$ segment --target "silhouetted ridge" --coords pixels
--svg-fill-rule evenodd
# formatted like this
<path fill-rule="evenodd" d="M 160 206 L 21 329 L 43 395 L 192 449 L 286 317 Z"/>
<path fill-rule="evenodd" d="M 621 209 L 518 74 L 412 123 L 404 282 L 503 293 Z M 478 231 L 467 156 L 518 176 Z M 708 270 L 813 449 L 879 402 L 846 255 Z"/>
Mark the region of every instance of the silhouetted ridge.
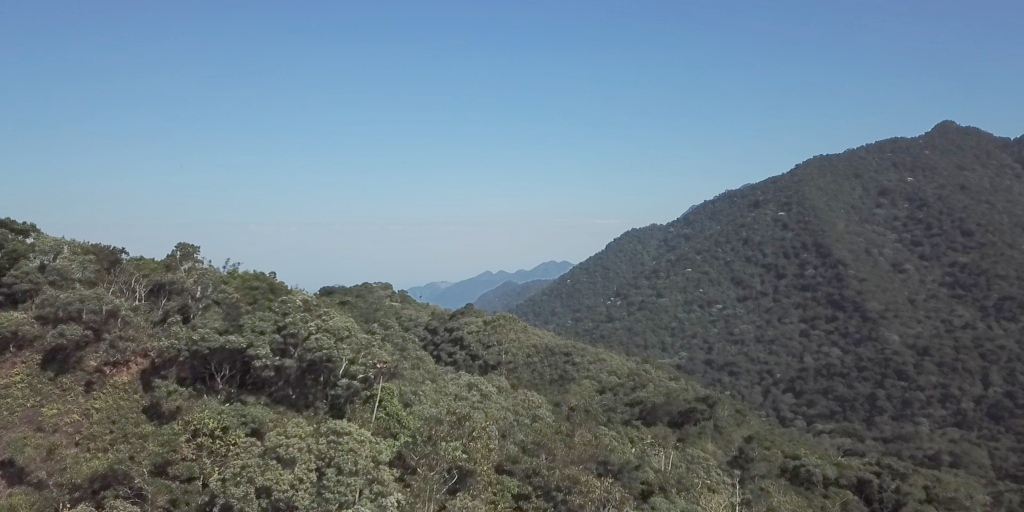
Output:
<path fill-rule="evenodd" d="M 501 271 L 496 272 L 486 271 L 472 278 L 443 286 L 436 286 L 440 283 L 432 283 L 419 287 L 410 288 L 408 292 L 412 297 L 422 302 L 426 302 L 450 309 L 457 309 L 475 301 L 482 295 L 507 281 L 522 283 L 539 279 L 552 279 L 559 276 L 571 268 L 572 264 L 566 261 L 557 262 L 550 261 L 541 264 L 529 270 L 522 269 L 512 273 Z"/>

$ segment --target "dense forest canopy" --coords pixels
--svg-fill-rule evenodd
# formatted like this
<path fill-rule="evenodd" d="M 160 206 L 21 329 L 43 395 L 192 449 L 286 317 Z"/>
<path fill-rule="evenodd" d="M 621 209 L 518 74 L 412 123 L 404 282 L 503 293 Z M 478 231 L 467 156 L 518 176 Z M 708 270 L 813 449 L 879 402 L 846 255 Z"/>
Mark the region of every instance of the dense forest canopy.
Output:
<path fill-rule="evenodd" d="M 814 157 L 785 174 L 723 194 L 692 209 L 672 223 L 631 230 L 512 311 L 529 322 L 579 340 L 661 360 L 759 408 L 784 425 L 845 440 L 847 454 L 886 453 L 925 467 L 959 469 L 1006 486 L 1013 508 L 1020 509 L 1020 486 L 1024 484 L 1024 137 L 1012 140 L 946 121 L 920 137 L 889 139 L 834 155 Z"/>
<path fill-rule="evenodd" d="M 529 327 L 509 314 L 489 315 L 470 307 L 451 312 L 417 302 L 384 284 L 324 288 L 314 296 L 287 286 L 268 273 L 209 264 L 195 245 L 179 244 L 162 260 L 133 257 L 120 248 L 50 237 L 31 224 L 0 220 L 0 511 L 386 511 L 582 511 L 985 511 L 1000 503 L 987 482 L 962 472 L 925 470 L 884 456 L 846 454 L 840 435 L 811 436 L 774 426 L 739 402 L 680 377 L 673 369 L 647 364 Z"/>

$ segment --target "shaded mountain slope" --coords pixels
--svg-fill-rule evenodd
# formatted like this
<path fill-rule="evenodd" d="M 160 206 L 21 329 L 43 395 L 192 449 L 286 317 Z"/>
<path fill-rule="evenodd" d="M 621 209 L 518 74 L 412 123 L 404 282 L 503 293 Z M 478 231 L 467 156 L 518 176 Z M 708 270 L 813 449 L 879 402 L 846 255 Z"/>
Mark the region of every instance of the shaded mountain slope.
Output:
<path fill-rule="evenodd" d="M 324 288 L 315 296 L 288 287 L 269 274 L 209 265 L 193 245 L 179 244 L 164 260 L 133 258 L 119 248 L 52 238 L 28 225 L 0 219 L 0 509 L 4 511 L 382 511 L 705 511 L 710 510 L 793 511 L 990 510 L 980 480 L 962 473 L 924 470 L 885 457 L 845 457 L 835 440 L 779 430 L 737 402 L 662 369 L 528 327 L 511 315 L 489 316 L 471 306 L 451 313 L 416 301 L 384 284 Z"/>
<path fill-rule="evenodd" d="M 503 271 L 493 272 L 487 271 L 469 279 L 453 283 L 442 282 L 430 283 L 421 287 L 415 287 L 408 290 L 409 295 L 419 301 L 434 304 L 449 309 L 456 309 L 472 303 L 484 293 L 493 289 L 508 281 L 516 283 L 522 283 L 539 279 L 553 279 L 563 274 L 571 268 L 572 264 L 566 261 L 559 262 L 549 261 L 528 270 L 522 269 L 512 273 Z"/>
<path fill-rule="evenodd" d="M 718 196 L 671 223 L 628 232 L 605 249 L 514 309 L 523 319 L 566 335 L 630 353 L 666 358 L 679 368 L 766 411 L 786 425 L 840 431 L 855 453 L 883 451 L 926 466 L 960 468 L 981 476 L 1024 485 L 1024 139 L 1010 140 L 945 121 L 921 137 L 892 139 L 804 162 L 786 174 Z"/>
<path fill-rule="evenodd" d="M 425 285 L 411 288 L 407 291 L 410 295 L 422 302 L 427 302 L 428 298 L 436 296 L 438 294 L 444 289 L 455 283 L 447 281 L 439 281 L 437 282 L 432 282 Z"/>
<path fill-rule="evenodd" d="M 474 301 L 473 305 L 478 308 L 490 312 L 506 312 L 552 283 L 554 279 L 538 279 L 521 283 L 517 283 L 513 281 L 507 281 L 501 285 L 483 294 Z"/>

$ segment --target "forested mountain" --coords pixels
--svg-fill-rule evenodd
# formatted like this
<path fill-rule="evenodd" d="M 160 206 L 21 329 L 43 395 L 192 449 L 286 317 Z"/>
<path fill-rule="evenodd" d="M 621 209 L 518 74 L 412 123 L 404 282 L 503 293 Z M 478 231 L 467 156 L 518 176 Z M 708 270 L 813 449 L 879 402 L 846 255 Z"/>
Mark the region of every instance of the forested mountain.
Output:
<path fill-rule="evenodd" d="M 429 302 L 428 299 L 437 295 L 443 290 L 455 283 L 448 281 L 439 281 L 437 282 L 432 282 L 422 286 L 409 288 L 406 292 L 411 296 L 422 302 Z"/>
<path fill-rule="evenodd" d="M 449 309 L 456 309 L 476 301 L 482 294 L 495 288 L 508 281 L 515 283 L 523 283 L 534 280 L 543 279 L 554 279 L 568 271 L 573 265 L 566 261 L 548 261 L 528 270 L 519 270 L 513 273 L 502 271 L 495 272 L 487 271 L 472 278 L 454 283 L 446 282 L 435 282 L 419 287 L 410 288 L 407 293 L 418 301 L 434 304 Z"/>
<path fill-rule="evenodd" d="M 478 308 L 490 312 L 507 312 L 515 306 L 536 293 L 553 282 L 553 279 L 538 279 L 521 283 L 517 283 L 513 281 L 507 281 L 501 285 L 483 294 L 474 301 L 473 305 Z"/>
<path fill-rule="evenodd" d="M 470 307 L 451 312 L 418 302 L 384 284 L 323 288 L 315 297 L 282 284 L 273 274 L 209 265 L 194 245 L 180 244 L 162 261 L 130 256 L 120 248 L 48 237 L 32 225 L 0 220 L 0 511 L 418 511 L 879 511 L 908 510 L 985 511 L 993 507 L 980 479 L 958 472 L 925 470 L 881 456 L 850 457 L 830 434 L 813 437 L 773 426 L 741 404 L 680 377 L 673 369 L 656 367 L 531 328 L 507 313 L 491 316 Z"/>
<path fill-rule="evenodd" d="M 946 121 L 920 137 L 890 139 L 837 154 L 812 158 L 785 174 L 715 197 L 670 223 L 630 231 L 513 310 L 529 322 L 590 343 L 660 359 L 762 409 L 785 425 L 843 438 L 849 454 L 886 453 L 931 468 L 958 468 L 978 476 L 1020 486 L 1024 479 L 1024 137 L 1012 140 Z"/>

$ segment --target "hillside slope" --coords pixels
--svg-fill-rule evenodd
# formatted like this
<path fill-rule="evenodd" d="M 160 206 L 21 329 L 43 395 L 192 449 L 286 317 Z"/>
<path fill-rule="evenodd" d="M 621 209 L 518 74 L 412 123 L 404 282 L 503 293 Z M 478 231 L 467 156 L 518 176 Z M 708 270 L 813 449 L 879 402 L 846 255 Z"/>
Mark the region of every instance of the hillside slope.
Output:
<path fill-rule="evenodd" d="M 671 223 L 631 231 L 513 310 L 519 317 L 568 336 L 629 353 L 666 359 L 683 371 L 765 410 L 787 426 L 841 432 L 853 454 L 881 451 L 927 466 L 959 468 L 984 477 L 1024 485 L 1024 221 L 1024 138 L 1008 139 L 946 121 L 920 137 L 890 139 L 834 155 L 811 158 L 786 174 L 719 195 Z"/>
<path fill-rule="evenodd" d="M 571 269 L 573 265 L 566 261 L 549 261 L 541 264 L 529 270 L 522 269 L 512 273 L 501 271 L 496 272 L 486 271 L 472 278 L 453 283 L 443 282 L 430 283 L 420 287 L 415 287 L 408 290 L 409 295 L 419 301 L 437 305 L 447 309 L 457 309 L 474 302 L 484 293 L 493 289 L 508 281 L 520 283 L 541 279 L 554 279 Z"/>
<path fill-rule="evenodd" d="M 483 294 L 474 301 L 473 305 L 478 308 L 490 312 L 506 312 L 552 283 L 554 279 L 538 279 L 521 283 L 517 283 L 513 281 L 507 281 L 501 285 Z"/>
<path fill-rule="evenodd" d="M 924 470 L 882 457 L 848 457 L 833 441 L 780 430 L 736 402 L 661 369 L 529 327 L 510 315 L 489 316 L 471 307 L 452 312 L 419 303 L 383 284 L 325 288 L 315 296 L 285 286 L 271 275 L 208 264 L 194 245 L 180 244 L 163 260 L 131 257 L 116 247 L 57 239 L 10 219 L 0 221 L 0 511 L 234 511 L 289 512 L 326 510 L 371 511 L 794 511 L 990 510 L 980 480 L 961 473 Z"/>

